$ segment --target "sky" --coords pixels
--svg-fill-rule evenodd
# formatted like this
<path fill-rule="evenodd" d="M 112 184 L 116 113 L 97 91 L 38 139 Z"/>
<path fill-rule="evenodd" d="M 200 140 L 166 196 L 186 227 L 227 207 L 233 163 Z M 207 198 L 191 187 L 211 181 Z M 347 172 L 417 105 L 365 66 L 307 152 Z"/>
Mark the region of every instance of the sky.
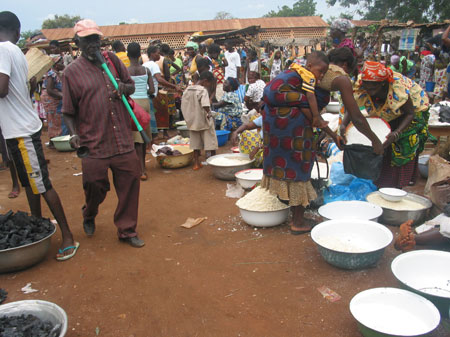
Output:
<path fill-rule="evenodd" d="M 16 14 L 20 19 L 22 26 L 22 31 L 40 29 L 43 21 L 56 15 L 68 14 L 72 16 L 78 15 L 84 18 L 91 18 L 99 25 L 114 25 L 120 22 L 137 23 L 143 23 L 200 20 L 212 20 L 218 11 L 225 11 L 238 18 L 251 18 L 260 17 L 272 10 L 277 10 L 278 6 L 287 5 L 291 7 L 296 0 L 229 0 L 225 1 L 209 0 L 174 0 L 165 2 L 152 0 L 134 0 L 130 1 L 106 0 L 86 0 L 66 1 L 44 0 L 37 1 L 27 0 L 14 0 L 2 4 L 2 10 L 7 10 Z M 325 20 L 331 16 L 337 16 L 343 11 L 347 11 L 338 6 L 328 7 L 325 0 L 317 0 L 316 12 L 323 15 Z"/>

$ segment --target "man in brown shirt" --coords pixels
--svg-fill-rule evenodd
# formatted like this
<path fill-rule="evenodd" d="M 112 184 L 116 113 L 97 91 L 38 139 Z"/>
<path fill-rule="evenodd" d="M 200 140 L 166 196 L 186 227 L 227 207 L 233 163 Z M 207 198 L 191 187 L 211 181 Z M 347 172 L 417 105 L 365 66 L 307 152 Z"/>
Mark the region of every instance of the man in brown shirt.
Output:
<path fill-rule="evenodd" d="M 83 183 L 85 194 L 85 204 L 83 208 L 83 227 L 86 234 L 91 237 L 95 231 L 95 218 L 98 212 L 98 208 L 105 198 L 110 188 L 108 176 L 108 167 L 112 171 L 114 184 L 118 198 L 118 203 L 114 216 L 114 222 L 117 227 L 119 239 L 128 243 L 134 247 L 143 247 L 145 242 L 139 239 L 136 232 L 140 183 L 140 173 L 139 162 L 134 148 L 129 115 L 123 103 L 120 98 L 121 94 L 129 95 L 134 92 L 134 84 L 124 64 L 113 53 L 107 52 L 108 67 L 117 80 L 119 87 L 117 92 L 95 55 L 100 51 L 100 39 L 103 34 L 93 20 L 80 20 L 74 27 L 76 42 L 83 54 L 65 69 L 63 79 L 63 111 L 65 120 L 71 135 L 71 145 L 75 148 L 86 146 L 89 150 L 89 155 L 82 159 Z"/>

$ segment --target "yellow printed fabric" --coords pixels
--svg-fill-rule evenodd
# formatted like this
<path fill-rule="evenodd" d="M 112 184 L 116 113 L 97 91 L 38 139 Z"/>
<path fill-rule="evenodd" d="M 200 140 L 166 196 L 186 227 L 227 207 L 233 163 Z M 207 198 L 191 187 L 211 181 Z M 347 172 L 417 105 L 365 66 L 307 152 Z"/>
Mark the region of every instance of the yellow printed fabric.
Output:
<path fill-rule="evenodd" d="M 126 52 L 119 52 L 117 53 L 116 54 L 116 55 L 124 64 L 127 68 L 130 66 L 130 61 L 128 57 Z"/>
<path fill-rule="evenodd" d="M 302 66 L 299 65 L 295 63 L 293 63 L 290 68 L 292 70 L 298 73 L 302 79 L 302 89 L 307 92 L 314 93 L 315 91 L 316 80 L 314 74 Z"/>
<path fill-rule="evenodd" d="M 370 97 L 362 87 L 361 74 L 358 78 L 354 87 L 354 96 L 356 101 L 360 107 L 364 107 L 369 115 L 380 117 L 389 122 L 401 116 L 402 114 L 401 107 L 405 104 L 409 97 L 411 98 L 416 115 L 429 109 L 429 100 L 424 90 L 415 82 L 399 73 L 394 72 L 394 82 L 389 84 L 389 90 L 385 104 L 381 106 L 376 106 L 372 101 Z"/>

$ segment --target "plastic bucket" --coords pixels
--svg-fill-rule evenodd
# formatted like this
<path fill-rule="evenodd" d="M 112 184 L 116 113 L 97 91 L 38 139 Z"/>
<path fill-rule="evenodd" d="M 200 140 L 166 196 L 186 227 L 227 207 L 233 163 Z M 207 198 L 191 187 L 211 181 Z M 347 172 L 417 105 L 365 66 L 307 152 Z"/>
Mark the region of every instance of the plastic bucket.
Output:
<path fill-rule="evenodd" d="M 426 82 L 426 91 L 429 92 L 433 92 L 435 87 L 435 82 Z"/>
<path fill-rule="evenodd" d="M 218 146 L 220 147 L 225 145 L 228 140 L 228 139 L 230 132 L 231 131 L 223 130 L 216 130 L 216 134 L 218 142 Z"/>

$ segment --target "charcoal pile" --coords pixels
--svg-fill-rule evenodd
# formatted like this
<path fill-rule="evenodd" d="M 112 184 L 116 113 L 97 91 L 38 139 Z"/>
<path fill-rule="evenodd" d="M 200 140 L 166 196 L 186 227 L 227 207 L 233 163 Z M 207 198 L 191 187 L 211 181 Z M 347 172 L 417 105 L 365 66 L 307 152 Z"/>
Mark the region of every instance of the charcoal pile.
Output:
<path fill-rule="evenodd" d="M 61 324 L 54 325 L 50 322 L 41 320 L 37 317 L 29 314 L 30 315 L 10 316 L 6 316 L 0 317 L 0 336 L 5 337 L 59 337 L 61 330 Z"/>
<path fill-rule="evenodd" d="M 55 226 L 51 223 L 49 219 L 33 217 L 24 212 L 20 211 L 16 213 L 10 211 L 5 214 L 0 214 L 0 250 L 18 247 L 38 241 L 49 236 L 54 230 Z"/>

